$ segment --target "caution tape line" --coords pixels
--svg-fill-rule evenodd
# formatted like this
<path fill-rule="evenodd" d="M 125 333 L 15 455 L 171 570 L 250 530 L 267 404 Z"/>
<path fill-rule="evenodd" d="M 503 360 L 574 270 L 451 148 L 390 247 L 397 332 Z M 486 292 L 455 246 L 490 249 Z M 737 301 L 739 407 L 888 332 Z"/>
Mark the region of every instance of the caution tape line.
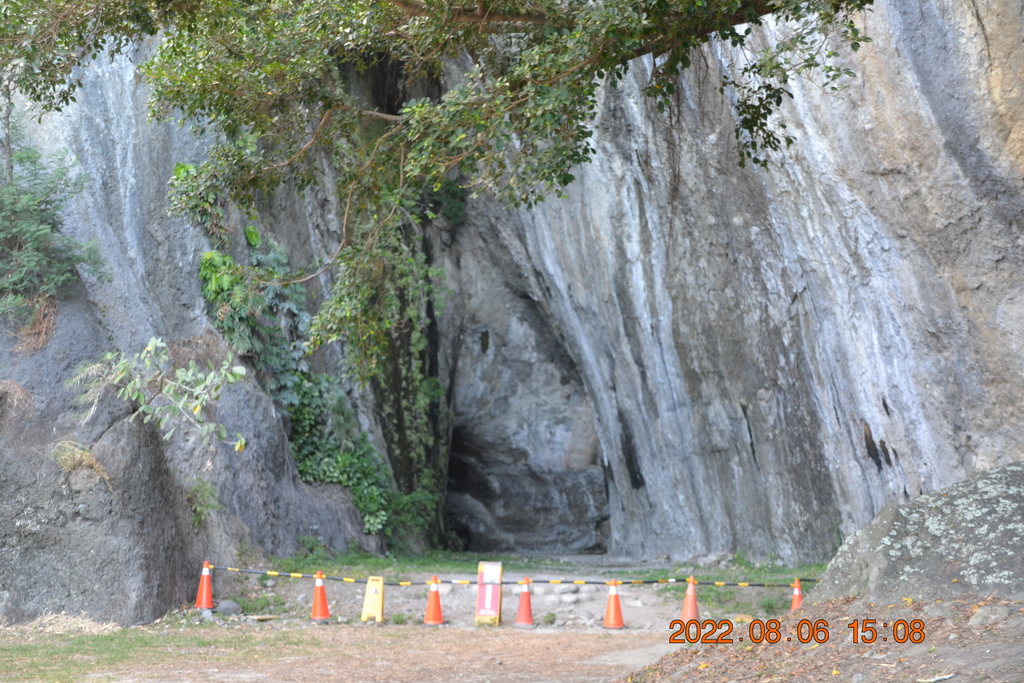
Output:
<path fill-rule="evenodd" d="M 216 569 L 225 571 L 261 575 L 280 577 L 301 578 L 316 578 L 315 574 L 293 573 L 268 570 L 254 570 L 221 566 L 217 566 L 210 564 L 209 569 L 214 570 Z M 329 578 L 325 576 L 324 578 Z"/>
<path fill-rule="evenodd" d="M 793 587 L 794 583 L 765 583 L 743 582 L 698 581 L 694 581 L 698 585 L 702 584 L 718 586 L 760 587 Z M 821 579 L 815 578 L 801 578 L 797 579 L 802 583 L 815 583 Z"/>
<path fill-rule="evenodd" d="M 627 585 L 687 583 L 689 578 L 669 578 L 650 580 L 568 580 L 561 579 L 537 580 L 502 581 L 501 585 L 547 584 L 588 585 Z M 270 570 L 257 570 L 209 565 L 210 570 L 218 569 L 231 572 L 278 577 L 316 579 L 316 575 L 312 574 L 285 572 Z M 774 588 L 793 587 L 793 583 L 726 582 L 695 579 L 694 584 L 699 585 L 750 587 L 769 587 Z M 435 582 L 429 580 L 423 581 L 384 581 L 385 586 L 410 586 L 419 585 L 428 586 Z M 366 584 L 368 580 L 324 575 L 322 579 L 352 583 Z M 473 585 L 475 581 L 463 579 L 450 579 L 446 580 L 438 580 L 436 584 Z M 820 580 L 817 578 L 799 578 L 800 583 L 813 583 Z M 498 585 L 493 582 L 484 582 L 484 585 Z"/>

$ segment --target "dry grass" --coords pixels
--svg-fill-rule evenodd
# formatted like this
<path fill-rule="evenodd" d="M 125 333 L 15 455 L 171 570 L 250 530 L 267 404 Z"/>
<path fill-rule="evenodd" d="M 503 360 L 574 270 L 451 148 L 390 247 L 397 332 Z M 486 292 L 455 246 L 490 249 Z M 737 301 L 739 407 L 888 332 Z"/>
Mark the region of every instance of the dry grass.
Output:
<path fill-rule="evenodd" d="M 33 402 L 31 394 L 15 381 L 6 379 L 0 381 L 0 422 L 6 422 L 9 418 L 24 417 L 31 411 Z"/>
<path fill-rule="evenodd" d="M 174 368 L 183 368 L 188 366 L 190 362 L 195 362 L 199 367 L 219 366 L 228 356 L 227 350 L 214 332 L 208 330 L 204 334 L 188 338 L 168 342 L 168 353 Z"/>
<path fill-rule="evenodd" d="M 71 440 L 64 440 L 54 443 L 51 447 L 50 456 L 65 472 L 70 473 L 79 469 L 91 469 L 110 486 L 110 476 L 89 450 L 79 443 Z"/>
<path fill-rule="evenodd" d="M 31 354 L 43 349 L 48 343 L 55 329 L 58 303 L 54 297 L 45 296 L 35 304 L 35 311 L 31 321 L 16 334 L 20 342 L 15 349 L 16 353 Z"/>
<path fill-rule="evenodd" d="M 65 612 L 57 614 L 45 614 L 28 623 L 15 626 L 7 626 L 0 623 L 0 628 L 27 631 L 51 633 L 55 634 L 76 633 L 93 634 L 110 633 L 122 630 L 118 623 L 102 623 L 94 621 L 82 615 L 77 616 L 69 615 Z"/>
<path fill-rule="evenodd" d="M 83 412 L 75 414 L 74 418 L 78 424 L 84 424 L 89 421 L 99 406 L 102 399 L 110 393 L 115 391 L 117 383 L 115 379 L 115 363 L 107 359 L 91 362 L 85 362 L 76 367 L 72 376 L 63 381 L 63 385 L 68 389 L 75 392 L 74 404 L 79 407 L 86 408 Z"/>

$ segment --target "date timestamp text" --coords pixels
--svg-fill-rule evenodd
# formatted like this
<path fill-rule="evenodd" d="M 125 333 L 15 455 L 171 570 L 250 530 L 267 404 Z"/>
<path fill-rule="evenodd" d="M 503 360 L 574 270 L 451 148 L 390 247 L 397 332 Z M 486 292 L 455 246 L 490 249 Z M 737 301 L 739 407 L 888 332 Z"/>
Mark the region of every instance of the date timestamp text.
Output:
<path fill-rule="evenodd" d="M 757 619 L 748 622 L 745 635 L 737 629 L 731 620 L 673 620 L 668 627 L 673 630 L 669 638 L 671 644 L 730 644 L 735 642 L 768 643 L 773 644 L 782 642 L 817 643 L 827 643 L 831 636 L 829 623 L 825 620 L 812 621 L 805 618 L 797 622 L 795 632 L 783 633 L 780 621 L 775 619 L 764 621 Z M 917 619 L 908 621 L 900 619 L 889 622 L 880 622 L 875 619 L 854 619 L 847 626 L 852 632 L 852 643 L 894 642 L 899 643 L 922 643 L 925 639 L 924 621 Z"/>

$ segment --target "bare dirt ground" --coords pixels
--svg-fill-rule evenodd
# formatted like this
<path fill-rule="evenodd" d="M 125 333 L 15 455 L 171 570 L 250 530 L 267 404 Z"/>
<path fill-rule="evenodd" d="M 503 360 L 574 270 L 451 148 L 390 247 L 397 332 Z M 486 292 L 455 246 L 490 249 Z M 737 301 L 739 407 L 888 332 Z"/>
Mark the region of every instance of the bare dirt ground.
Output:
<path fill-rule="evenodd" d="M 608 599 L 605 586 L 537 585 L 532 598 L 535 629 L 512 628 L 519 599 L 505 586 L 502 627 L 477 627 L 473 622 L 475 586 L 443 585 L 441 599 L 446 625 L 432 628 L 422 624 L 426 601 L 425 585 L 386 588 L 384 624 L 360 623 L 364 585 L 327 582 L 331 621 L 315 626 L 308 619 L 313 587 L 308 580 L 246 578 L 236 586 L 236 597 L 265 597 L 276 606 L 272 620 L 260 621 L 253 616 L 205 618 L 193 609 L 129 631 L 145 633 L 145 644 L 126 662 L 88 667 L 88 674 L 71 680 L 130 682 L 149 681 L 557 681 L 585 683 L 601 681 L 826 681 L 860 683 L 879 681 L 972 681 L 992 683 L 1024 683 L 1024 604 L 980 596 L 956 601 L 883 605 L 848 599 L 814 605 L 810 594 L 800 610 L 780 617 L 779 643 L 751 644 L 749 619 L 769 620 L 768 614 L 745 615 L 701 609 L 701 619 L 731 620 L 732 644 L 669 644 L 670 622 L 680 617 L 680 597 L 649 585 L 619 587 L 625 628 L 616 632 L 601 627 Z M 46 637 L 38 627 L 0 630 L 0 661 L 5 644 L 22 644 Z M 875 643 L 852 643 L 851 619 L 867 627 L 872 618 L 878 635 Z M 0 681 L 59 680 L 4 671 L 0 665 Z M 828 630 L 828 642 L 818 643 L 809 637 L 815 624 Z M 921 621 L 914 633 L 902 628 L 894 635 L 891 623 Z M 797 628 L 810 643 L 799 643 Z M 407 578 L 423 582 L 427 576 Z"/>
<path fill-rule="evenodd" d="M 117 673 L 108 680 L 124 683 L 135 681 L 181 681 L 216 680 L 421 682 L 426 681 L 563 681 L 574 683 L 618 680 L 659 654 L 663 640 L 649 633 L 608 634 L 541 631 L 529 633 L 511 633 L 507 630 L 468 631 L 463 629 L 404 626 L 392 627 L 386 635 L 374 628 L 345 626 L 314 628 L 302 636 L 316 642 L 314 651 L 304 654 L 266 652 L 243 663 L 230 656 L 223 662 L 214 651 L 201 653 L 201 658 L 183 657 L 176 663 Z"/>
<path fill-rule="evenodd" d="M 500 628 L 475 625 L 476 586 L 447 583 L 438 586 L 445 624 L 437 628 L 423 625 L 427 600 L 426 575 L 416 575 L 414 585 L 385 587 L 385 623 L 360 622 L 365 585 L 329 581 L 325 584 L 333 623 L 312 628 L 307 625 L 313 590 L 309 580 L 248 579 L 249 596 L 278 595 L 287 609 L 283 619 L 265 623 L 251 622 L 245 617 L 223 621 L 226 629 L 244 629 L 251 633 L 267 628 L 299 628 L 322 645 L 314 659 L 302 658 L 253 666 L 251 674 L 281 681 L 310 680 L 333 671 L 334 680 L 398 681 L 464 680 L 471 681 L 568 681 L 582 683 L 620 679 L 678 648 L 668 643 L 668 624 L 680 614 L 681 600 L 651 585 L 617 587 L 625 628 L 617 631 L 602 628 L 609 599 L 606 585 L 533 584 L 531 594 L 534 629 L 513 628 L 519 605 L 519 586 L 504 586 Z M 538 581 L 564 577 L 581 578 L 578 568 L 566 574 L 533 577 Z M 452 575 L 443 578 L 476 582 L 473 575 Z M 604 582 L 606 577 L 585 575 L 581 577 Z M 240 672 L 223 672 L 234 678 Z M 120 680 L 154 680 L 147 677 Z"/>
<path fill-rule="evenodd" d="M 1021 683 L 1024 679 L 1024 608 L 1021 603 L 975 596 L 971 599 L 943 602 L 881 605 L 852 599 L 836 600 L 820 604 L 810 604 L 781 620 L 780 641 L 774 644 L 735 643 L 731 645 L 686 646 L 633 676 L 631 681 L 837 681 L 857 683 L 879 681 L 913 681 L 930 682 L 943 680 L 997 683 Z M 795 632 L 800 620 L 827 622 L 831 637 L 824 643 L 799 643 Z M 850 622 L 855 619 L 863 629 L 867 619 L 875 619 L 876 638 L 873 643 L 853 643 Z M 916 635 L 900 627 L 895 636 L 902 639 L 911 634 L 919 643 L 895 641 L 892 622 L 921 620 Z M 735 637 L 750 635 L 746 625 L 736 625 Z M 803 629 L 805 638 L 810 632 L 808 626 Z"/>

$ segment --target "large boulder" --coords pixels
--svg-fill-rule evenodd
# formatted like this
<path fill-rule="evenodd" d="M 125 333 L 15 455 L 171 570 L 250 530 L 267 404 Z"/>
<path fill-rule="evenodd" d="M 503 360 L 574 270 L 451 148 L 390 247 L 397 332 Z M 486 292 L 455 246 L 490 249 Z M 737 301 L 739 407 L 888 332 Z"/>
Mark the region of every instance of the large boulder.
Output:
<path fill-rule="evenodd" d="M 128 624 L 149 621 L 194 597 L 202 560 L 224 565 L 295 552 L 306 535 L 339 550 L 354 546 L 379 552 L 380 540 L 362 534 L 362 522 L 347 493 L 336 486 L 307 486 L 298 479 L 279 416 L 268 397 L 248 381 L 230 387 L 217 406 L 218 416 L 231 430 L 246 434 L 250 443 L 242 454 L 225 445 L 208 448 L 176 438 L 166 442 L 152 425 L 131 418 L 130 406 L 110 395 L 84 424 L 78 424 L 72 392 L 61 384 L 81 361 L 93 360 L 105 347 L 105 334 L 93 307 L 77 297 L 62 303 L 50 342 L 34 355 L 19 353 L 11 336 L 0 338 L 0 518 L 0 615 L 9 621 L 24 621 L 48 612 L 85 612 L 93 618 Z M 207 353 L 226 353 L 214 335 L 202 338 Z M 215 497 L 207 501 L 193 494 L 203 481 Z"/>
<path fill-rule="evenodd" d="M 929 601 L 952 598 L 967 592 L 1010 599 L 1024 599 L 1024 464 L 1017 463 L 990 470 L 972 479 L 923 495 L 903 506 L 888 506 L 867 526 L 848 539 L 830 563 L 824 576 L 812 592 L 813 599 L 827 599 L 851 595 L 879 601 L 895 601 L 904 597 Z"/>

